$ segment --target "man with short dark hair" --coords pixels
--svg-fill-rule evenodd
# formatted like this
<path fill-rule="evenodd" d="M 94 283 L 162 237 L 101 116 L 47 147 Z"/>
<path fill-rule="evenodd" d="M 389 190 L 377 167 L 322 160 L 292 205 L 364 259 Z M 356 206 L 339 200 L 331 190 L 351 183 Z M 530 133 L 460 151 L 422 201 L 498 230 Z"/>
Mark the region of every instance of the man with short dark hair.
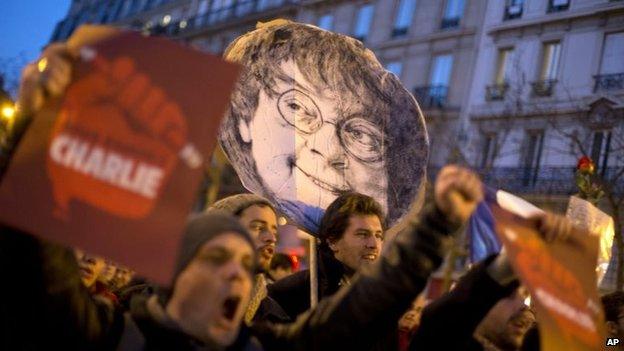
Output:
<path fill-rule="evenodd" d="M 605 315 L 607 333 L 607 337 L 619 339 L 619 343 L 611 348 L 614 350 L 624 350 L 624 292 L 620 291 L 617 291 L 612 293 L 602 296 L 601 300 Z"/>
<path fill-rule="evenodd" d="M 384 237 L 385 218 L 380 205 L 371 197 L 356 193 L 347 193 L 338 197 L 327 209 L 321 221 L 318 235 L 321 242 L 318 251 L 319 255 L 318 264 L 318 292 L 319 300 L 334 293 L 343 285 L 347 285 L 354 274 L 361 266 L 371 263 L 379 257 Z M 310 273 L 308 269 L 294 274 L 268 287 L 269 296 L 276 300 L 292 319 L 310 307 Z"/>

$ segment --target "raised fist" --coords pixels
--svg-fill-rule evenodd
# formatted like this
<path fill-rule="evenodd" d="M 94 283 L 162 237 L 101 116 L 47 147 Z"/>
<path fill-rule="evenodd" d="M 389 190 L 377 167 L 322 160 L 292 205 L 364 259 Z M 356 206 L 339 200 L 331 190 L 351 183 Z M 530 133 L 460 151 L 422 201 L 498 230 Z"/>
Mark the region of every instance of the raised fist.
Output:
<path fill-rule="evenodd" d="M 465 222 L 470 216 L 475 209 L 478 203 L 482 200 L 483 196 L 482 184 L 477 175 L 471 171 L 454 165 L 450 165 L 442 168 L 435 181 L 434 194 L 435 202 L 438 208 L 449 217 L 450 220 L 456 222 Z"/>

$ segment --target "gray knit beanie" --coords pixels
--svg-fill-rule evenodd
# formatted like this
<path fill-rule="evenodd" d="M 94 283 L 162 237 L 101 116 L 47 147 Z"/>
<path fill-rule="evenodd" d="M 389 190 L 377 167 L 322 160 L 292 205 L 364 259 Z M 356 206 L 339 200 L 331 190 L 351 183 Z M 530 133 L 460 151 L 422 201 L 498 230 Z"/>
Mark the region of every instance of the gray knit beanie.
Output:
<path fill-rule="evenodd" d="M 181 271 L 182 272 L 195 256 L 200 247 L 206 242 L 225 232 L 231 232 L 238 235 L 249 243 L 252 249 L 255 247 L 252 239 L 245 228 L 239 222 L 237 218 L 226 212 L 214 210 L 206 213 L 202 213 L 191 217 L 187 223 L 186 229 L 179 248 L 174 278 L 174 283 Z M 253 251 L 255 255 L 255 250 L 251 250 Z"/>
<path fill-rule="evenodd" d="M 227 197 L 216 202 L 206 210 L 209 212 L 215 210 L 222 210 L 227 212 L 235 216 L 239 216 L 245 209 L 254 205 L 262 205 L 270 207 L 275 212 L 273 205 L 266 199 L 260 196 L 253 194 L 247 193 L 243 193 Z"/>

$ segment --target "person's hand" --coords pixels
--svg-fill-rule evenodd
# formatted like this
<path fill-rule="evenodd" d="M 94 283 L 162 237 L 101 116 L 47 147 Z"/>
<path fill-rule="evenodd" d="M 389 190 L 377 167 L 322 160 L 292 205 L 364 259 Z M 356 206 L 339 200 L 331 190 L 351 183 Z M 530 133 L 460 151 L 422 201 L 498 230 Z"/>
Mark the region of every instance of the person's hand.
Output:
<path fill-rule="evenodd" d="M 571 222 L 566 217 L 547 212 L 544 213 L 531 218 L 536 222 L 538 231 L 543 239 L 548 242 L 552 242 L 556 240 L 560 240 L 565 241 L 571 237 L 574 228 Z"/>
<path fill-rule="evenodd" d="M 38 60 L 27 65 L 23 70 L 20 85 L 17 103 L 18 111 L 23 115 L 31 115 L 38 112 L 49 98 L 63 95 L 71 80 L 72 70 L 72 61 L 77 55 L 69 50 L 66 44 L 62 43 L 55 43 L 48 46 L 43 52 L 41 56 Z"/>
<path fill-rule="evenodd" d="M 465 222 L 470 216 L 475 209 L 478 203 L 482 200 L 483 196 L 482 184 L 477 175 L 471 171 L 454 165 L 451 165 L 443 167 L 435 181 L 434 194 L 435 202 L 438 208 L 449 217 L 450 220 L 458 222 Z"/>

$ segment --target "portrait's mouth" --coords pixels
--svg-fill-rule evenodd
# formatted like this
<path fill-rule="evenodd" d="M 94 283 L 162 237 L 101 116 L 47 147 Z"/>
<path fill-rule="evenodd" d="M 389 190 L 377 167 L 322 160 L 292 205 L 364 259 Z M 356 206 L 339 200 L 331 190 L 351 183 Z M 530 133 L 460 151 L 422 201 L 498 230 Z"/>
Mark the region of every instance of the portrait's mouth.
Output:
<path fill-rule="evenodd" d="M 298 166 L 294 160 L 289 159 L 289 167 L 297 169 L 314 183 L 314 184 L 323 189 L 333 193 L 335 195 L 341 195 L 342 193 L 350 191 L 352 189 L 346 184 L 331 184 L 325 181 L 321 180 L 314 176 L 308 173 Z"/>

